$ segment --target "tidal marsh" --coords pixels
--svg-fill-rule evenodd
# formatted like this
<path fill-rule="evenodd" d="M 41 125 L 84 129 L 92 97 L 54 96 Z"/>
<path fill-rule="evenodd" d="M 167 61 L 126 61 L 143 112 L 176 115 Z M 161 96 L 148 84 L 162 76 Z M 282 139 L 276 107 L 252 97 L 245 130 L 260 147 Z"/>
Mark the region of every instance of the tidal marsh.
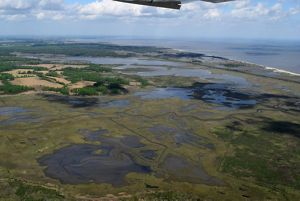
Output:
<path fill-rule="evenodd" d="M 123 82 L 121 85 L 129 92 L 117 94 L 110 93 L 93 96 L 64 95 L 57 91 L 39 91 L 33 94 L 0 95 L 0 200 L 85 200 L 204 200 L 299 200 L 300 196 L 300 151 L 300 117 L 300 86 L 296 78 L 285 75 L 280 79 L 278 74 L 267 77 L 262 70 L 255 73 L 242 72 L 248 68 L 247 64 L 232 63 L 223 58 L 208 58 L 201 54 L 179 53 L 173 50 L 150 47 L 128 47 L 74 44 L 70 45 L 52 45 L 48 47 L 44 45 L 35 47 L 17 45 L 2 49 L 32 54 L 38 53 L 53 54 L 54 50 L 65 52 L 66 56 L 101 56 L 97 62 L 101 63 L 102 56 L 120 57 L 118 50 L 129 51 L 122 57 L 135 61 L 151 63 L 152 59 L 157 62 L 146 68 L 164 68 L 164 72 L 170 70 L 167 74 L 159 75 L 139 74 L 137 70 L 134 75 L 116 70 L 114 63 L 109 63 L 111 70 L 96 70 L 91 63 L 72 63 L 72 65 L 82 65 L 79 70 L 67 69 L 67 74 L 63 75 L 63 68 L 50 76 L 64 76 L 75 82 L 93 72 L 99 71 L 94 81 L 101 82 L 104 76 L 117 75 L 127 80 L 146 80 L 148 84 L 142 87 Z M 38 58 L 22 59 L 13 55 L 14 68 L 22 63 L 46 65 L 45 61 Z M 186 75 L 180 76 L 170 74 L 184 71 L 187 67 Z M 106 78 L 102 84 L 92 87 L 109 86 Z M 201 61 L 201 64 L 189 61 L 188 57 Z M 239 71 L 226 70 L 240 66 Z M 216 63 L 223 64 L 223 68 L 216 67 Z M 137 67 L 130 62 L 127 67 Z M 207 74 L 191 74 L 202 71 Z M 170 66 L 160 66 L 166 62 Z M 76 76 L 76 72 L 85 76 Z"/>

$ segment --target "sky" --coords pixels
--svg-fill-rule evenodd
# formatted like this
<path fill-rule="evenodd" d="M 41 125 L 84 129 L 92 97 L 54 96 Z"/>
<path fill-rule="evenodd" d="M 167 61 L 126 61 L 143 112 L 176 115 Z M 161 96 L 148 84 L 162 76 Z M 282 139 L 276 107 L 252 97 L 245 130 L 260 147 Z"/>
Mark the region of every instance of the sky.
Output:
<path fill-rule="evenodd" d="M 116 2 L 109 0 L 0 0 L 0 35 L 5 36 L 11 35 L 16 36 L 102 36 L 117 36 L 159 38 L 181 38 L 190 39 L 213 38 L 236 38 L 259 39 L 279 39 L 300 40 L 300 0 L 239 0 L 219 4 L 215 4 L 199 1 L 193 1 L 182 5 L 181 10 L 175 10 L 160 8 L 156 8 Z"/>

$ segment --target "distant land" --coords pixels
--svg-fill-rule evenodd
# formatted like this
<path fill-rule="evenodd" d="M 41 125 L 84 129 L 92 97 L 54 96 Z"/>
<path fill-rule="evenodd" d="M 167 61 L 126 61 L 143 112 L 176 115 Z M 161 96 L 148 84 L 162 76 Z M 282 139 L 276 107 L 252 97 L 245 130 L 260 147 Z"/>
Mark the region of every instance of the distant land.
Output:
<path fill-rule="evenodd" d="M 114 39 L 106 38 L 105 40 L 112 43 L 138 45 L 153 45 L 163 47 L 173 48 L 185 51 L 189 51 L 193 52 L 202 53 L 209 55 L 219 56 L 241 61 L 249 62 L 265 66 L 284 70 L 300 74 L 300 41 L 284 40 L 253 40 L 239 39 L 241 40 L 233 39 L 202 39 L 196 40 L 176 39 L 172 40 L 162 39 L 136 39 L 112 38 Z"/>

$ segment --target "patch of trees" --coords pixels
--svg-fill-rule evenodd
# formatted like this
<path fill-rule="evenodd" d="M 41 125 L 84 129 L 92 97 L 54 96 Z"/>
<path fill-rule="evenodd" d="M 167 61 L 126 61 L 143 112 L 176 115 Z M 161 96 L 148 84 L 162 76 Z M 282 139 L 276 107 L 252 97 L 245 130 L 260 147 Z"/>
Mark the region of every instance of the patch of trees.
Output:
<path fill-rule="evenodd" d="M 230 68 L 235 68 L 243 66 L 243 64 L 241 63 L 234 63 L 230 62 L 232 63 L 224 63 L 223 66 Z"/>
<path fill-rule="evenodd" d="M 11 70 L 20 69 L 32 69 L 34 71 L 40 71 L 47 70 L 47 68 L 35 66 L 34 67 L 32 66 L 20 66 L 12 64 L 6 64 L 0 63 L 0 72 L 11 71 Z"/>
<path fill-rule="evenodd" d="M 88 67 L 84 69 L 96 72 L 112 72 L 112 69 L 108 67 L 106 67 L 100 64 L 90 64 L 89 67 Z"/>
<path fill-rule="evenodd" d="M 92 81 L 96 82 L 101 79 L 102 76 L 98 73 L 95 73 L 95 72 L 83 69 L 73 68 L 69 67 L 64 69 L 63 74 L 67 79 L 73 83 L 75 83 L 79 81 L 85 80 L 86 81 Z"/>
<path fill-rule="evenodd" d="M 112 70 L 110 69 L 99 66 L 93 66 L 93 65 L 87 68 L 73 68 L 69 67 L 64 69 L 63 74 L 67 79 L 73 83 L 75 83 L 79 81 L 90 81 L 109 84 L 110 83 L 128 84 L 129 83 L 128 80 L 124 79 L 120 77 L 111 77 L 105 76 L 98 72 L 109 72 Z"/>
<path fill-rule="evenodd" d="M 56 82 L 56 80 L 52 78 L 48 77 L 44 74 L 41 72 L 34 72 L 34 74 L 38 76 L 40 79 L 45 80 L 49 82 Z"/>
<path fill-rule="evenodd" d="M 5 94 L 16 94 L 27 91 L 33 90 L 33 88 L 31 87 L 16 85 L 14 85 L 8 82 L 9 81 L 5 81 L 4 80 L 3 85 L 0 86 L 0 91 Z"/>
<path fill-rule="evenodd" d="M 17 69 L 18 68 L 20 68 L 20 66 L 25 64 L 26 65 L 40 64 L 39 60 L 33 59 L 24 58 L 15 56 L 16 55 L 11 55 L 10 53 L 6 51 L 5 53 L 1 54 L 1 47 L 0 48 L 0 72 Z M 25 66 L 24 68 L 26 68 Z"/>
<path fill-rule="evenodd" d="M 145 87 L 149 85 L 148 79 L 147 81 L 145 78 L 144 78 L 140 76 L 133 76 L 133 79 L 138 82 L 140 82 L 142 87 Z"/>
<path fill-rule="evenodd" d="M 55 71 L 49 71 L 46 75 L 46 76 L 55 77 L 59 77 L 59 74 Z"/>
<path fill-rule="evenodd" d="M 48 44 L 44 42 L 33 42 L 20 44 L 12 44 L 9 46 L 0 47 L 0 52 L 6 51 L 11 53 L 16 52 L 28 53 L 37 54 L 60 54 L 74 56 L 89 56 L 108 57 L 106 56 L 115 57 L 128 57 L 133 56 L 137 53 L 161 52 L 164 49 L 160 48 L 141 46 L 121 46 L 109 44 L 84 43 L 70 44 L 60 43 L 52 44 Z M 123 51 L 122 53 L 118 53 L 119 51 Z"/>
<path fill-rule="evenodd" d="M 99 93 L 96 88 L 92 87 L 84 87 L 82 88 L 78 88 L 73 90 L 73 91 L 76 95 L 83 96 L 91 96 L 98 95 Z"/>
<path fill-rule="evenodd" d="M 128 92 L 122 85 L 120 80 L 116 79 L 108 79 L 105 81 L 96 82 L 93 86 L 91 86 L 75 89 L 74 88 L 73 93 L 75 93 L 75 95 L 86 96 L 90 96 L 104 94 L 102 95 L 108 94 L 115 95 L 120 94 L 124 94 Z"/>
<path fill-rule="evenodd" d="M 4 81 L 9 81 L 14 80 L 14 76 L 8 73 L 1 73 L 0 76 L 0 80 L 6 82 Z"/>
<path fill-rule="evenodd" d="M 64 95 L 69 95 L 69 89 L 66 87 L 61 88 L 49 87 L 45 87 L 44 86 L 43 91 L 51 91 L 60 93 Z"/>
<path fill-rule="evenodd" d="M 2 85 L 0 85 L 0 91 L 5 94 L 16 94 L 27 91 L 32 90 L 33 88 L 25 86 L 14 85 L 9 82 L 9 81 L 14 80 L 14 76 L 10 74 L 6 73 L 1 73 L 0 75 L 0 79 L 2 83 Z"/>

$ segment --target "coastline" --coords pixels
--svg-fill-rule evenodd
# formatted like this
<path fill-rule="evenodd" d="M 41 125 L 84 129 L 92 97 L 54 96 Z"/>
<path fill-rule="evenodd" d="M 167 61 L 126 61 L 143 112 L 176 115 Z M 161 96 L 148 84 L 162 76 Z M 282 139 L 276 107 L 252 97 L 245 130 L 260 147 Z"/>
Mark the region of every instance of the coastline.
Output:
<path fill-rule="evenodd" d="M 300 74 L 299 73 L 295 73 L 290 71 L 285 70 L 275 67 L 267 66 L 263 65 L 250 62 L 239 60 L 235 60 L 229 59 L 229 60 L 243 63 L 247 64 L 254 65 L 258 66 L 267 70 L 271 70 L 273 72 L 278 73 L 282 73 L 291 75 L 296 76 L 300 76 Z"/>
<path fill-rule="evenodd" d="M 300 76 L 300 74 L 288 71 L 282 69 L 274 68 L 275 67 L 261 66 L 264 67 L 269 70 L 272 70 L 273 72 L 284 73 L 296 76 Z"/>
<path fill-rule="evenodd" d="M 255 63 L 242 60 L 232 59 L 226 57 L 220 56 L 217 57 L 223 57 L 221 58 L 228 59 L 230 61 L 238 62 L 246 64 L 254 65 L 258 66 L 267 70 L 271 70 L 273 72 L 278 73 L 282 73 L 294 76 L 300 76 L 300 73 L 297 73 L 282 69 L 281 69 L 278 67 L 268 66 Z M 191 51 L 182 49 L 173 48 L 171 49 L 176 51 L 183 52 L 191 52 L 196 53 L 203 54 L 210 57 L 217 56 L 215 55 L 211 55 L 204 53 L 195 51 Z"/>

